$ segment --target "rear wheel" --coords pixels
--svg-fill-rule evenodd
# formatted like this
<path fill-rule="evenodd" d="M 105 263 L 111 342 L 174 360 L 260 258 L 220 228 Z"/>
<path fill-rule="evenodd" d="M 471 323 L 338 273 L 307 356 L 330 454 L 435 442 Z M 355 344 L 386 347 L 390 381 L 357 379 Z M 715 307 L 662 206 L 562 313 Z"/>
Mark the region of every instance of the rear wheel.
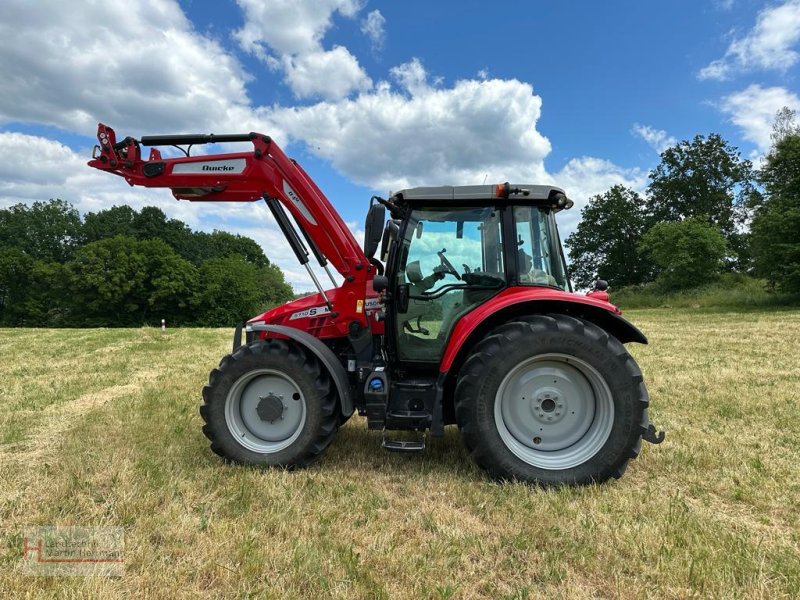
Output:
<path fill-rule="evenodd" d="M 647 424 L 648 395 L 638 366 L 619 341 L 591 323 L 563 315 L 540 315 L 504 324 L 478 344 L 462 368 L 456 390 L 457 419 L 466 445 L 477 462 L 494 478 L 522 480 L 546 485 L 585 484 L 622 476 L 629 460 L 637 456 Z"/>
<path fill-rule="evenodd" d="M 305 466 L 315 461 L 332 441 L 338 425 L 335 397 L 332 391 L 328 375 L 315 358 L 298 345 L 281 340 L 266 340 L 244 346 L 222 360 L 219 367 L 211 372 L 208 385 L 203 388 L 204 403 L 199 412 L 206 423 L 202 431 L 211 441 L 212 451 L 233 462 L 291 468 Z"/>

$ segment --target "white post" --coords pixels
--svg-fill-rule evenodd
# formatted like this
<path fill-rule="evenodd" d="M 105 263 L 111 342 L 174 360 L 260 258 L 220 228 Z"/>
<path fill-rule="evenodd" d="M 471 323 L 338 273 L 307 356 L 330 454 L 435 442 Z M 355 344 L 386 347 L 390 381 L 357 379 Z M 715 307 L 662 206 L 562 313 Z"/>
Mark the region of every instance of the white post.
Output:
<path fill-rule="evenodd" d="M 165 319 L 161 319 L 161 329 L 162 333 L 165 332 L 166 325 L 165 324 Z"/>

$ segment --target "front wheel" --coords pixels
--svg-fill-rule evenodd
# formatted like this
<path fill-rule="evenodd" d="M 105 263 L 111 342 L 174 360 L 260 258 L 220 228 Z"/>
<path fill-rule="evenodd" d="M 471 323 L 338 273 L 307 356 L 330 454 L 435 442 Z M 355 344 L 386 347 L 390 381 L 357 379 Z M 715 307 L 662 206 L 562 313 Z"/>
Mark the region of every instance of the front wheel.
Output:
<path fill-rule="evenodd" d="M 494 478 L 525 481 L 545 485 L 586 484 L 622 476 L 629 460 L 637 456 L 647 424 L 648 395 L 638 366 L 619 341 L 591 323 L 563 315 L 536 315 L 505 324 L 478 343 L 461 370 L 456 389 L 456 413 L 465 444 L 477 462 Z"/>
<path fill-rule="evenodd" d="M 206 424 L 202 430 L 211 442 L 211 449 L 220 456 L 238 463 L 290 468 L 307 466 L 316 460 L 331 442 L 338 426 L 335 396 L 331 388 L 330 378 L 316 358 L 297 345 L 281 340 L 265 340 L 243 346 L 222 360 L 219 367 L 211 372 L 208 385 L 203 388 L 204 403 L 200 408 L 200 413 Z"/>

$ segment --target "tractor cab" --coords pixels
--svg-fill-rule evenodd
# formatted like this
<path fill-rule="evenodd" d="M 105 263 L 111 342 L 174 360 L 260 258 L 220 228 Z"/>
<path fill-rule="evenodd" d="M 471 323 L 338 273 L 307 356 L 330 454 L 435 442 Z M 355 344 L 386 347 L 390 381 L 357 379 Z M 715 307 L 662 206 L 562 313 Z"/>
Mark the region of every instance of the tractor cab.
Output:
<path fill-rule="evenodd" d="M 438 366 L 453 327 L 460 318 L 506 288 L 518 286 L 537 286 L 563 291 L 571 291 L 555 220 L 555 213 L 572 204 L 560 189 L 548 186 L 503 184 L 499 186 L 420 187 L 399 191 L 387 203 L 393 216 L 383 231 L 381 259 L 386 265 L 386 290 L 394 305 L 387 313 L 386 347 L 391 356 L 399 362 Z M 367 240 L 374 236 L 372 229 L 378 221 L 371 215 L 367 220 Z M 374 204 L 371 214 L 382 211 L 382 205 Z M 371 248 L 367 241 L 367 255 Z"/>

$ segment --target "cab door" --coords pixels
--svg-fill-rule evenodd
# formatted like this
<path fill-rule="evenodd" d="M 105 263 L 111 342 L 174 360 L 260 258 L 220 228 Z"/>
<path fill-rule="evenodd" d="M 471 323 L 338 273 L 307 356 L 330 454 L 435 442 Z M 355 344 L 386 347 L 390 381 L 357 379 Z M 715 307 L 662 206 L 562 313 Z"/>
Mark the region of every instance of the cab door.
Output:
<path fill-rule="evenodd" d="M 502 242 L 502 209 L 491 207 L 448 207 L 414 209 L 405 225 L 398 248 L 399 256 L 392 283 L 395 310 L 390 311 L 391 318 L 387 325 L 387 334 L 393 338 L 397 360 L 405 362 L 438 364 L 453 326 L 458 319 L 506 286 L 506 275 Z"/>

